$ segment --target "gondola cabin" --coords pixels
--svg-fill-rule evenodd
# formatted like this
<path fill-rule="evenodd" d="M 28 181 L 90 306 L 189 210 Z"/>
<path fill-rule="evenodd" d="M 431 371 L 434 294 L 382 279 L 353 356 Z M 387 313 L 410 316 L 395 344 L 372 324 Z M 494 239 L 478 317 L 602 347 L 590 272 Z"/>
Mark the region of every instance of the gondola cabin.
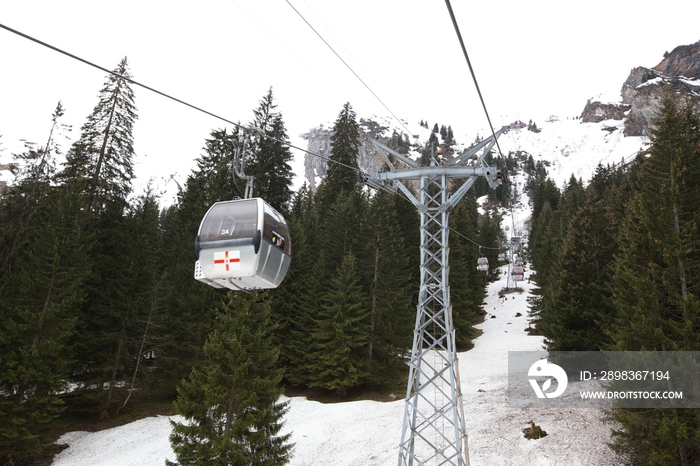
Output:
<path fill-rule="evenodd" d="M 499 253 L 498 257 L 498 261 L 501 262 L 505 262 L 507 260 L 506 255 L 505 253 Z"/>
<path fill-rule="evenodd" d="M 489 263 L 487 258 L 485 257 L 479 257 L 477 263 L 477 270 L 484 272 L 487 272 L 489 269 Z"/>
<path fill-rule="evenodd" d="M 250 290 L 276 288 L 286 275 L 291 262 L 291 242 L 287 225 L 282 215 L 260 198 L 216 202 L 208 211 L 201 222 L 195 242 L 195 250 L 197 257 L 194 275 L 196 279 L 216 288 L 228 288 L 234 290 Z"/>
<path fill-rule="evenodd" d="M 511 272 L 511 275 L 514 281 L 523 281 L 524 279 L 524 270 L 522 266 L 514 266 Z"/>

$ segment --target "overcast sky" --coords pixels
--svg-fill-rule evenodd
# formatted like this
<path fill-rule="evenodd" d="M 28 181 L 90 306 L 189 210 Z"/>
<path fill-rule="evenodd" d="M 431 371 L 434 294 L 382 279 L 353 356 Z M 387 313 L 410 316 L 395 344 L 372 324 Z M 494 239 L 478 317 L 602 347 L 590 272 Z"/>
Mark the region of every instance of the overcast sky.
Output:
<path fill-rule="evenodd" d="M 112 70 L 127 55 L 133 79 L 234 121 L 249 122 L 254 108 L 271 85 L 293 143 L 302 143 L 298 136 L 321 123 L 332 123 L 346 101 L 362 116 L 391 115 L 381 102 L 355 77 L 288 4 L 292 4 L 334 48 L 391 111 L 414 129 L 420 120 L 453 126 L 456 134 L 483 134 L 487 123 L 443 0 L 206 0 L 198 1 L 124 0 L 113 2 L 94 0 L 6 0 L 0 3 L 0 23 Z M 553 114 L 561 118 L 579 116 L 587 99 L 601 95 L 604 100 L 619 100 L 620 87 L 634 66 L 654 66 L 674 47 L 699 41 L 700 2 L 671 0 L 662 3 L 626 0 L 546 1 L 451 1 L 494 126 L 505 124 L 512 118 L 539 120 Z M 55 103 L 61 100 L 67 112 L 64 122 L 75 125 L 70 137 L 78 138 L 80 127 L 95 105 L 106 74 L 0 28 L 0 138 L 3 159 L 19 148 L 20 138 L 45 144 Z M 140 177 L 172 168 L 184 178 L 211 130 L 227 124 L 134 86 L 139 119 L 134 133 Z"/>

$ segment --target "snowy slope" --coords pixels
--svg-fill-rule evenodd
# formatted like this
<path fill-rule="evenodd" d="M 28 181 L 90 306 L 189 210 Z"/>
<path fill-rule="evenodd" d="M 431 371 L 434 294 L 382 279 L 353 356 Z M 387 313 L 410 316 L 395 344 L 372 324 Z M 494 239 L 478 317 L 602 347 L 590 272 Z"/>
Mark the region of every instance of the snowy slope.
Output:
<path fill-rule="evenodd" d="M 598 123 L 583 123 L 579 120 L 567 119 L 567 120 L 535 122 L 542 132 L 535 133 L 526 129 L 512 130 L 499 138 L 499 143 L 504 155 L 518 151 L 524 151 L 532 155 L 535 161 L 543 161 L 547 166 L 548 175 L 561 187 L 573 175 L 587 183 L 599 162 L 603 164 L 619 164 L 622 160 L 629 161 L 643 146 L 647 139 L 640 137 L 623 137 L 623 121 L 608 120 Z"/>
<path fill-rule="evenodd" d="M 506 298 L 499 298 L 498 294 L 506 285 L 506 267 L 501 267 L 501 279 L 489 285 L 484 307 L 487 314 L 484 322 L 478 326 L 484 333 L 474 341 L 474 348 L 459 355 L 459 361 L 471 466 L 504 465 L 611 465 L 623 462 L 605 446 L 610 440 L 610 425 L 603 425 L 601 412 L 594 409 L 515 409 L 506 406 L 507 370 L 507 351 L 541 351 L 544 339 L 526 334 L 528 312 L 527 299 L 533 284 L 521 282 L 524 292 L 508 294 Z M 296 448 L 290 466 L 389 466 L 397 463 L 404 404 L 402 399 L 383 403 L 371 401 L 330 404 L 323 404 L 300 397 L 290 398 L 290 409 L 286 417 L 285 432 L 291 432 Z M 168 442 L 170 427 L 168 417 L 160 416 L 141 420 L 127 425 L 95 433 L 75 432 L 66 434 L 58 440 L 71 446 L 55 457 L 54 466 L 108 465 L 121 466 L 163 465 L 165 458 L 175 459 Z M 539 440 L 526 440 L 521 432 L 531 420 L 544 429 L 549 435 Z M 530 216 L 527 198 L 521 197 L 513 214 L 522 222 Z M 524 132 L 520 137 L 514 137 L 513 142 L 527 143 Z M 504 218 L 504 225 L 512 225 L 511 218 Z M 522 178 L 516 176 L 514 181 L 522 185 Z"/>

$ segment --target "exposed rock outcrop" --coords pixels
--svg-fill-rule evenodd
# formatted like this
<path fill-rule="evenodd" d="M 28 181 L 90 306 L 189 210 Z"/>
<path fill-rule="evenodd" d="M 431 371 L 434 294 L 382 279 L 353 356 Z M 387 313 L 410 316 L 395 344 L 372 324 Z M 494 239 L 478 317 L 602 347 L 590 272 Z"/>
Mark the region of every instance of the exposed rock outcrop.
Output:
<path fill-rule="evenodd" d="M 656 66 L 653 69 L 668 76 L 673 76 L 700 79 L 700 44 L 700 40 L 694 44 L 676 47 L 671 53 L 665 53 L 662 61 Z"/>
<path fill-rule="evenodd" d="M 656 115 L 665 89 L 669 88 L 680 97 L 689 98 L 700 111 L 700 40 L 694 44 L 676 47 L 671 53 L 665 53 L 663 60 L 653 68 L 639 67 L 633 69 L 621 88 L 622 104 L 604 103 L 592 100 L 588 101 L 581 115 L 582 122 L 591 122 L 595 123 L 610 119 L 615 120 L 625 119 L 624 136 L 648 136 L 650 123 Z"/>
<path fill-rule="evenodd" d="M 602 103 L 598 101 L 588 100 L 588 101 L 581 115 L 581 120 L 584 122 L 591 122 L 595 123 L 607 120 L 622 120 L 631 107 L 629 105 L 609 103 Z"/>
<path fill-rule="evenodd" d="M 634 68 L 623 85 L 621 91 L 623 104 L 630 106 L 630 110 L 626 120 L 624 132 L 625 136 L 648 136 L 650 122 L 655 116 L 666 88 L 670 88 L 672 92 L 680 96 L 689 98 L 700 111 L 700 42 L 690 45 L 677 47 L 671 53 L 667 53 L 661 63 L 651 69 L 643 67 Z"/>
<path fill-rule="evenodd" d="M 322 125 L 301 136 L 308 141 L 307 148 L 309 152 L 323 156 L 318 158 L 307 153 L 304 160 L 305 172 L 305 178 L 311 190 L 315 190 L 317 181 L 325 176 L 327 167 L 327 159 L 331 154 L 331 141 L 332 129 Z M 363 172 L 369 174 L 375 174 L 382 168 L 384 161 L 376 152 L 370 141 L 370 137 L 386 144 L 389 139 L 384 134 L 388 128 L 373 120 L 361 119 L 359 123 L 360 129 L 361 146 L 358 155 L 357 161 L 359 169 Z"/>

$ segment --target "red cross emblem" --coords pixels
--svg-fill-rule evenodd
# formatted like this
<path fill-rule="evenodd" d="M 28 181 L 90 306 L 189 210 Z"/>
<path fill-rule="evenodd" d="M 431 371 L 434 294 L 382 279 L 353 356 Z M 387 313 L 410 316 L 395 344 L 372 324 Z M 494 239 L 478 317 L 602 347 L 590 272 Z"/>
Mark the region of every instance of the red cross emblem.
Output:
<path fill-rule="evenodd" d="M 214 252 L 214 265 L 221 265 L 225 266 L 225 271 L 236 270 L 240 270 L 240 251 L 236 250 L 232 251 Z"/>

